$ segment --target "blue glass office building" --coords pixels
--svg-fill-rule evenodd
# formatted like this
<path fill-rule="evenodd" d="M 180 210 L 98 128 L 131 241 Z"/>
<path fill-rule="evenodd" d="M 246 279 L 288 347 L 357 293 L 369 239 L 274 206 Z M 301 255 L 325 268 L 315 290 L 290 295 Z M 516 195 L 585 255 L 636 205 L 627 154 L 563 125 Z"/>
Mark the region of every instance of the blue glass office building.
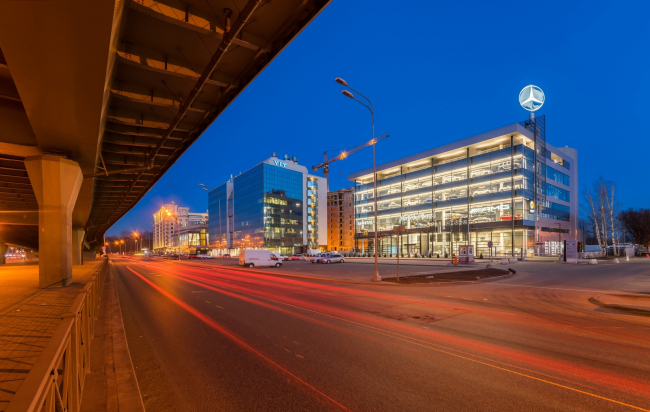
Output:
<path fill-rule="evenodd" d="M 233 176 L 225 183 L 209 192 L 208 199 L 209 227 L 210 245 L 217 256 L 221 253 L 238 254 L 239 250 L 249 248 L 262 248 L 285 254 L 302 253 L 326 244 L 326 179 L 310 175 L 305 167 L 298 164 L 296 159 L 285 155 L 281 160 L 275 155 L 245 172 Z M 321 202 L 323 207 L 319 208 Z"/>
<path fill-rule="evenodd" d="M 556 148 L 546 142 L 545 116 L 540 116 L 437 148 L 377 166 L 378 181 L 377 194 L 379 254 L 393 257 L 398 253 L 413 256 L 449 256 L 461 244 L 475 245 L 475 255 L 517 256 L 539 254 L 559 254 L 563 240 L 575 240 L 577 236 L 578 208 L 577 151 L 568 147 Z M 374 250 L 374 194 L 372 170 L 368 169 L 348 176 L 355 184 L 355 248 L 371 254 Z M 398 235 L 393 232 L 393 226 L 405 226 L 406 232 Z"/>

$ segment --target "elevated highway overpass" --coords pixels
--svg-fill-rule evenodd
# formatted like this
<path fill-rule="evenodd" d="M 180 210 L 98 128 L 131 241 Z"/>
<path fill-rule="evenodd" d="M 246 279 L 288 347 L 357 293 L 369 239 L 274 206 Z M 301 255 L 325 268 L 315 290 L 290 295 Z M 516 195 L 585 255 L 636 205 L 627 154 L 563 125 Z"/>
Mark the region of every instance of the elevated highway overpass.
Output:
<path fill-rule="evenodd" d="M 135 205 L 158 180 L 239 94 L 330 1 L 323 0 L 81 0 L 0 2 L 0 245 L 0 252 L 12 245 L 38 250 L 40 255 L 40 287 L 66 283 L 71 277 L 71 264 L 80 264 L 83 258 L 82 250 L 98 250 L 103 244 L 105 231 Z"/>

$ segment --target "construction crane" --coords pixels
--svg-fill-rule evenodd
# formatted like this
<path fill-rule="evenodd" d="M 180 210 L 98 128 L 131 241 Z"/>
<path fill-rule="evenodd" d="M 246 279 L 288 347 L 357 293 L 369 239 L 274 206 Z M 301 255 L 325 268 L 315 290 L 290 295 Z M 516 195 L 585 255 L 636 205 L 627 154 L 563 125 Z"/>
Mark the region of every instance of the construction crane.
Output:
<path fill-rule="evenodd" d="M 390 136 L 386 133 L 367 142 L 363 144 L 346 151 L 343 151 L 337 156 L 328 160 L 327 157 L 327 152 L 324 153 L 324 162 L 318 165 L 312 167 L 312 170 L 317 171 L 321 168 L 323 168 L 323 176 L 328 179 L 329 168 L 329 164 L 339 160 L 342 160 L 354 153 L 369 146 L 373 145 L 382 140 Z"/>

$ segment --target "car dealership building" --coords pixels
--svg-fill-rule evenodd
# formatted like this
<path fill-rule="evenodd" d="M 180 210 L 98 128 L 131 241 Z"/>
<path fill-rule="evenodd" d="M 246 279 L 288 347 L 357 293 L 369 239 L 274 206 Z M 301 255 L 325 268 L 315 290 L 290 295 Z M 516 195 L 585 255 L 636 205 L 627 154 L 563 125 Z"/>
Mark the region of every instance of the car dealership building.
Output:
<path fill-rule="evenodd" d="M 450 256 L 452 251 L 457 254 L 458 245 L 466 244 L 475 245 L 475 256 L 530 256 L 534 254 L 552 255 L 561 253 L 563 240 L 577 240 L 578 210 L 578 174 L 577 151 L 569 147 L 556 148 L 546 142 L 545 129 L 545 116 L 541 116 L 377 166 L 378 248 L 380 256 L 395 256 L 399 249 L 404 256 Z M 351 174 L 348 179 L 355 182 L 355 249 L 371 254 L 374 252 L 374 218 L 373 179 L 372 168 Z M 393 231 L 395 226 L 404 226 L 404 232 L 398 234 Z"/>

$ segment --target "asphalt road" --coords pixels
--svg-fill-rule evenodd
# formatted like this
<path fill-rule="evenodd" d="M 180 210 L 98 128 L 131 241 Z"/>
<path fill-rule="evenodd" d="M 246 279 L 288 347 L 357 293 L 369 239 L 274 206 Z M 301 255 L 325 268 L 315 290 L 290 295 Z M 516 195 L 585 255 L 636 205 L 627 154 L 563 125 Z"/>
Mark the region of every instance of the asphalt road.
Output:
<path fill-rule="evenodd" d="M 487 283 L 436 287 L 424 286 L 350 285 L 236 271 L 231 268 L 193 266 L 181 261 L 136 261 L 117 258 L 112 262 L 130 350 L 147 411 L 309 411 L 346 409 L 376 411 L 531 410 L 650 410 L 650 318 L 600 309 L 586 300 L 604 291 L 650 292 L 650 262 L 639 260 L 622 265 L 574 266 L 546 264 L 519 265 L 517 277 Z"/>

